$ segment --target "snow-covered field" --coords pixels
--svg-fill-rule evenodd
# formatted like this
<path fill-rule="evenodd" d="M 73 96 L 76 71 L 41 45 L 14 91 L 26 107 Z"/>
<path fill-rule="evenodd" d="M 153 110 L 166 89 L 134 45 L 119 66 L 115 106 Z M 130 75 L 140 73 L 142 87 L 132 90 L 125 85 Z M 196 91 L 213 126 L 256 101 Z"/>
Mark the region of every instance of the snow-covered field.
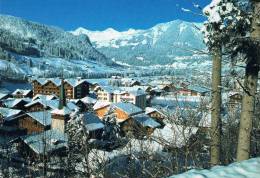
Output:
<path fill-rule="evenodd" d="M 216 166 L 209 170 L 191 170 L 185 173 L 169 177 L 172 178 L 260 178 L 260 158 L 253 158 L 248 160 L 231 164 L 227 166 Z"/>
<path fill-rule="evenodd" d="M 92 60 L 67 60 L 60 58 L 37 58 L 25 57 L 21 57 L 11 62 L 4 60 L 0 60 L 0 71 L 10 70 L 15 73 L 19 74 L 28 75 L 32 75 L 39 76 L 55 74 L 59 73 L 63 70 L 64 74 L 67 75 L 73 75 L 83 73 L 102 73 L 100 74 L 117 72 L 119 71 L 115 68 L 109 67 L 101 63 L 90 61 Z"/>

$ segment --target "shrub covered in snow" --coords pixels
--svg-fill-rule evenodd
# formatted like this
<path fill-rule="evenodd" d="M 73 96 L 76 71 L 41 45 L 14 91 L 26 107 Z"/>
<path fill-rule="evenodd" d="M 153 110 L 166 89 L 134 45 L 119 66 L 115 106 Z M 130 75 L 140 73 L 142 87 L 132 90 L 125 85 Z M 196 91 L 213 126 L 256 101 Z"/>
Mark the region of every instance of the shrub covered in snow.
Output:
<path fill-rule="evenodd" d="M 204 33 L 204 41 L 210 50 L 215 47 L 224 46 L 225 51 L 232 53 L 232 55 L 236 55 L 244 49 L 245 49 L 244 39 L 249 37 L 249 33 L 250 29 L 252 16 L 250 12 L 246 10 L 250 9 L 249 1 L 245 1 L 233 0 L 213 0 L 210 4 L 203 9 L 203 13 L 208 17 L 208 21 L 204 23 L 202 30 L 203 35 Z"/>

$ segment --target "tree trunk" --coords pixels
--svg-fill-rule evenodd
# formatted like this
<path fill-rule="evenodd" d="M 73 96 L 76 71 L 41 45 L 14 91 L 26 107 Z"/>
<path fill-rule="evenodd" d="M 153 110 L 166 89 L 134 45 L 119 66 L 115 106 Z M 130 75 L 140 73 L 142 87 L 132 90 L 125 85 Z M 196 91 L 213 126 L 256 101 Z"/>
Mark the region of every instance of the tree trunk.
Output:
<path fill-rule="evenodd" d="M 217 165 L 220 163 L 220 140 L 221 120 L 221 92 L 221 59 L 222 61 L 221 47 L 220 47 L 213 49 L 213 57 L 212 78 L 212 96 L 211 117 L 211 164 L 212 166 Z"/>
<path fill-rule="evenodd" d="M 240 122 L 239 134 L 237 152 L 237 160 L 240 161 L 249 159 L 250 155 L 250 145 L 252 126 L 252 122 L 254 114 L 255 97 L 257 90 L 257 85 L 259 69 L 260 59 L 260 47 L 259 43 L 260 33 L 260 20 L 259 16 L 260 8 L 260 0 L 252 0 L 252 4 L 254 9 L 251 38 L 252 42 L 252 48 L 249 52 L 249 61 L 246 67 L 246 71 L 244 85 L 244 93 L 242 101 L 242 108 Z"/>

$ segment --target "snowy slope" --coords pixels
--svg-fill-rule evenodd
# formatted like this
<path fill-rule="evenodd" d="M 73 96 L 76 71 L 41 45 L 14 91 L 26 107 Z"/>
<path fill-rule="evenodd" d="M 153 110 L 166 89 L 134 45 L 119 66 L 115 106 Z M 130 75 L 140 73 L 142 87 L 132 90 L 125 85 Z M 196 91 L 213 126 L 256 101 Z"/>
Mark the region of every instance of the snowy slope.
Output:
<path fill-rule="evenodd" d="M 15 55 L 21 55 L 33 57 L 59 58 L 70 59 L 90 60 L 94 61 L 98 61 L 108 65 L 112 65 L 115 63 L 93 47 L 87 35 L 82 35 L 76 36 L 61 29 L 56 27 L 52 27 L 45 25 L 29 21 L 16 17 L 5 15 L 0 15 L 0 58 L 9 60 L 16 57 Z"/>
<path fill-rule="evenodd" d="M 54 76 L 60 75 L 61 71 L 71 76 L 79 76 L 93 74 L 98 74 L 113 73 L 121 70 L 119 69 L 114 69 L 120 66 L 93 47 L 87 35 L 82 35 L 76 36 L 70 33 L 56 27 L 52 27 L 45 25 L 29 21 L 16 17 L 0 14 L 0 76 L 11 78 L 20 79 L 27 75 L 44 76 Z"/>
<path fill-rule="evenodd" d="M 105 74 L 118 73 L 118 67 L 113 67 L 97 62 L 89 60 L 76 60 L 72 59 L 68 60 L 65 60 L 61 58 L 39 58 L 24 56 L 20 56 L 15 60 L 9 61 L 0 59 L 0 72 L 3 74 L 12 74 L 12 76 L 19 76 L 17 78 L 21 78 L 24 76 L 55 77 L 63 75 L 68 77 L 83 76 L 87 77 L 92 76 L 104 76 Z"/>
<path fill-rule="evenodd" d="M 231 164 L 227 166 L 216 166 L 209 170 L 191 170 L 185 173 L 178 175 L 172 176 L 169 178 L 260 178 L 260 158 L 253 158 L 248 160 Z"/>
<path fill-rule="evenodd" d="M 166 64 L 171 64 L 177 61 L 182 58 L 189 58 L 194 59 L 193 57 L 194 53 L 190 52 L 194 49 L 206 49 L 202 41 L 202 36 L 201 32 L 197 28 L 201 28 L 201 24 L 197 23 L 192 23 L 179 20 L 169 22 L 159 24 L 149 29 L 143 30 L 138 30 L 130 29 L 127 31 L 120 32 L 110 28 L 104 31 L 92 31 L 85 29 L 81 27 L 71 32 L 75 35 L 86 34 L 88 35 L 93 45 L 99 50 L 107 56 L 119 62 L 124 63 L 135 65 L 143 65 Z"/>

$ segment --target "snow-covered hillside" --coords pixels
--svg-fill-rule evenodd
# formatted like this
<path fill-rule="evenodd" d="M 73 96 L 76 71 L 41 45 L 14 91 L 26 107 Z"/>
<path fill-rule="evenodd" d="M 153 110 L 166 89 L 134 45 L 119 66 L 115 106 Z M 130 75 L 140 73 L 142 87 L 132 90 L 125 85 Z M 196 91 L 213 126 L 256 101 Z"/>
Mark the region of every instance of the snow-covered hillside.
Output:
<path fill-rule="evenodd" d="M 5 15 L 0 15 L 0 75 L 9 78 L 15 76 L 14 78 L 18 79 L 28 75 L 45 76 L 54 76 L 60 73 L 64 68 L 64 72 L 68 75 L 77 76 L 101 73 L 101 74 L 114 72 L 119 70 L 114 68 L 119 66 L 113 61 L 97 50 L 92 45 L 87 35 L 82 35 L 76 36 L 70 33 L 56 27 L 52 27 L 45 25 L 29 21 L 16 17 Z"/>
<path fill-rule="evenodd" d="M 89 60 L 74 60 L 76 59 L 65 60 L 61 58 L 39 58 L 23 56 L 20 56 L 14 60 L 10 61 L 0 59 L 0 74 L 7 77 L 14 76 L 14 78 L 19 79 L 25 76 L 53 77 L 61 76 L 61 75 L 69 77 L 75 77 L 79 76 L 83 77 L 103 77 L 108 74 L 112 75 L 113 74 L 118 73 L 118 67 L 107 66 L 107 65 L 97 62 Z"/>
<path fill-rule="evenodd" d="M 138 30 L 130 29 L 127 31 L 120 32 L 113 29 L 109 28 L 103 31 L 92 31 L 85 29 L 81 27 L 70 33 L 76 35 L 84 34 L 88 35 L 93 45 L 99 50 L 107 56 L 117 61 L 124 63 L 135 65 L 142 65 L 165 64 L 171 64 L 179 60 L 179 58 L 191 58 L 194 62 L 193 57 L 194 53 L 190 51 L 193 51 L 195 49 L 205 49 L 202 39 L 202 35 L 199 29 L 202 25 L 199 23 L 192 23 L 179 20 L 159 24 L 149 29 L 143 30 Z"/>
<path fill-rule="evenodd" d="M 16 17 L 4 15 L 0 15 L 0 58 L 3 59 L 10 60 L 17 57 L 15 55 L 20 55 L 34 57 L 58 58 L 71 59 L 75 59 L 97 61 L 104 63 L 102 64 L 112 65 L 115 63 L 93 47 L 87 35 L 82 35 L 76 36 L 63 30 L 56 27 L 52 27 L 45 25 L 29 21 Z"/>

